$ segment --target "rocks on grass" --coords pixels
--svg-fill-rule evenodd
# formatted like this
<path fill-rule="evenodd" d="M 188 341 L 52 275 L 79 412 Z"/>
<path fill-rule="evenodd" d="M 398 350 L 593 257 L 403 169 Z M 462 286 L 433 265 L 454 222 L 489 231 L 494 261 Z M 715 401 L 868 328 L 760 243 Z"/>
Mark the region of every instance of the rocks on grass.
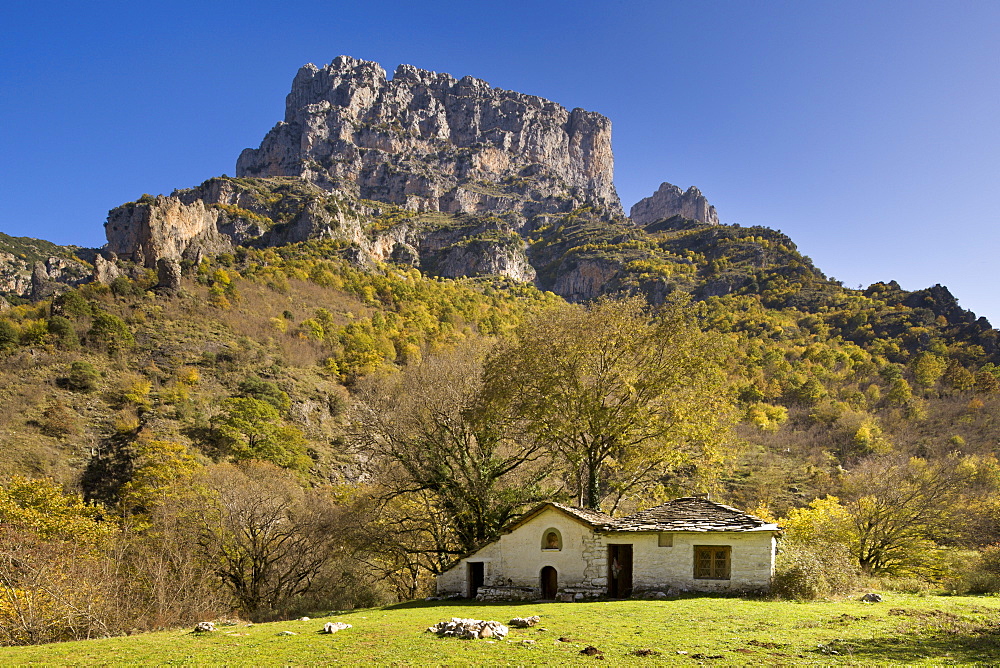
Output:
<path fill-rule="evenodd" d="M 198 623 L 194 628 L 194 633 L 203 633 L 215 631 L 215 625 L 211 622 L 204 621 Z"/>
<path fill-rule="evenodd" d="M 540 617 L 536 615 L 535 616 L 525 617 L 523 618 L 519 617 L 511 619 L 508 623 L 508 626 L 514 628 L 526 628 L 534 626 L 540 622 Z"/>
<path fill-rule="evenodd" d="M 501 640 L 505 638 L 508 633 L 508 627 L 497 621 L 456 618 L 442 622 L 428 628 L 427 631 L 446 637 L 456 637 L 468 639 L 494 638 Z"/>
<path fill-rule="evenodd" d="M 352 628 L 352 625 L 341 622 L 327 622 L 322 629 L 321 633 L 328 634 L 332 634 L 338 632 L 338 631 Z"/>
<path fill-rule="evenodd" d="M 882 602 L 882 596 L 876 593 L 872 593 L 870 592 L 861 597 L 862 602 L 877 603 Z"/>

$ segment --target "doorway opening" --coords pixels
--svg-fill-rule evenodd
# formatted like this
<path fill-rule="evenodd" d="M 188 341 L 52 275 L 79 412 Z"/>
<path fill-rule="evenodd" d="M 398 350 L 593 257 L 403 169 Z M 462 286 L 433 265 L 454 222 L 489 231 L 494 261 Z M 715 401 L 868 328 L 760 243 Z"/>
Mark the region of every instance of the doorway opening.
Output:
<path fill-rule="evenodd" d="M 608 546 L 608 596 L 614 598 L 628 598 L 632 592 L 633 554 L 633 544 L 613 544 Z"/>
<path fill-rule="evenodd" d="M 467 562 L 468 594 L 469 598 L 475 598 L 479 589 L 484 583 L 484 562 Z"/>
<path fill-rule="evenodd" d="M 547 566 L 542 569 L 540 578 L 541 582 L 541 599 L 552 600 L 556 598 L 558 590 L 558 577 L 557 570 L 551 566 Z"/>

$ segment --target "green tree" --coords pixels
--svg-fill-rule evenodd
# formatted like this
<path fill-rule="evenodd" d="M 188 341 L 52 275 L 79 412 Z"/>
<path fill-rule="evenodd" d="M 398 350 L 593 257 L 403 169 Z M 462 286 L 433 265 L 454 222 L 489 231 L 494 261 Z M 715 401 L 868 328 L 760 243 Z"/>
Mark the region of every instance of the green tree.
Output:
<path fill-rule="evenodd" d="M 82 392 L 90 392 L 94 390 L 98 387 L 100 380 L 100 374 L 91 362 L 81 361 L 71 363 L 70 371 L 67 380 L 68 387 L 72 390 Z"/>
<path fill-rule="evenodd" d="M 215 431 L 223 451 L 235 461 L 255 459 L 271 462 L 281 467 L 304 471 L 310 467 L 311 461 L 306 451 L 305 438 L 300 430 L 284 423 L 278 410 L 268 402 L 252 398 L 229 398 L 222 402 L 222 414 Z"/>
<path fill-rule="evenodd" d="M 724 349 L 721 339 L 700 330 L 686 302 L 669 302 L 654 315 L 646 312 L 646 304 L 638 297 L 620 301 L 602 300 L 589 307 L 566 305 L 550 309 L 520 326 L 512 340 L 498 347 L 486 364 L 487 393 L 496 401 L 506 401 L 527 424 L 532 436 L 552 449 L 585 507 L 598 509 L 606 496 L 613 495 L 617 501 L 637 488 L 651 486 L 682 464 L 706 458 L 721 436 L 720 422 L 731 404 L 720 365 Z"/>
<path fill-rule="evenodd" d="M 267 402 L 283 413 L 290 408 L 291 402 L 287 393 L 281 390 L 275 382 L 264 380 L 255 375 L 250 376 L 240 383 L 238 390 L 241 397 L 258 399 Z"/>
<path fill-rule="evenodd" d="M 135 339 L 128 325 L 118 316 L 105 312 L 100 312 L 94 316 L 91 328 L 88 332 L 88 338 L 98 344 L 103 346 L 111 353 L 120 352 L 135 345 Z"/>

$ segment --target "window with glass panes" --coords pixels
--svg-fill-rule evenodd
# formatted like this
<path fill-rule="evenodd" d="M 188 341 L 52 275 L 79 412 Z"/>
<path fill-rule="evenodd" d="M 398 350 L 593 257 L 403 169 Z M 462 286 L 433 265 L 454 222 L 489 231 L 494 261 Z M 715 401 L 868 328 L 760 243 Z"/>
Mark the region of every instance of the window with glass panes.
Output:
<path fill-rule="evenodd" d="M 731 548 L 727 546 L 694 546 L 694 577 L 702 579 L 730 579 L 730 560 Z"/>

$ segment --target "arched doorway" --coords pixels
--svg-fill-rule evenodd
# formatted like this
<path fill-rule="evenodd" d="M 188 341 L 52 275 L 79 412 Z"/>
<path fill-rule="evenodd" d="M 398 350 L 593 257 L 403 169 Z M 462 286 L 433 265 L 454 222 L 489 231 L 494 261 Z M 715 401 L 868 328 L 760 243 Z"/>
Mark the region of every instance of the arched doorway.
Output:
<path fill-rule="evenodd" d="M 556 569 L 551 566 L 546 566 L 541 571 L 540 580 L 541 578 L 541 595 L 542 599 L 551 600 L 555 600 L 558 590 L 558 575 Z"/>

